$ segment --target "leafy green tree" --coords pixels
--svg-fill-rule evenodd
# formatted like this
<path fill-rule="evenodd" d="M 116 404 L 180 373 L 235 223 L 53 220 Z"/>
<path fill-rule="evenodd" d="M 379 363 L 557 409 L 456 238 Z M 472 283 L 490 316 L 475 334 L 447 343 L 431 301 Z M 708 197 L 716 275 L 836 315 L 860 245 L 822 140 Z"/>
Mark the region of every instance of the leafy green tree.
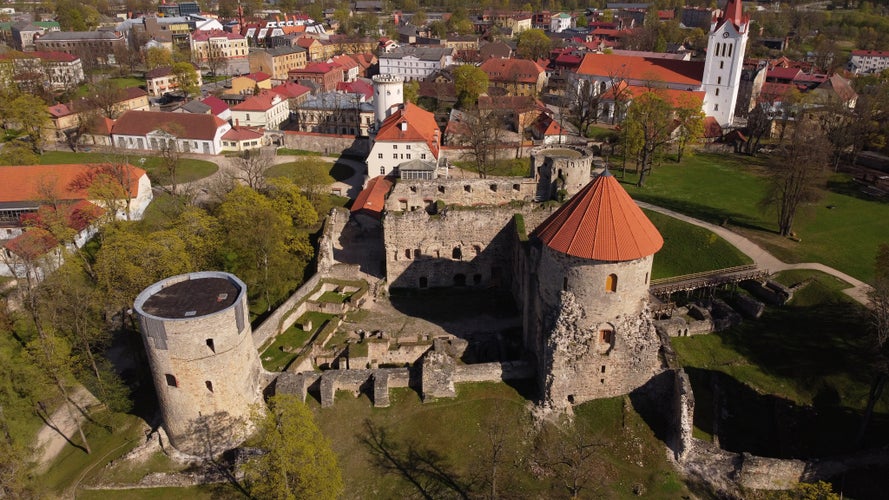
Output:
<path fill-rule="evenodd" d="M 268 195 L 278 210 L 282 213 L 289 215 L 295 228 L 302 229 L 309 229 L 317 225 L 319 218 L 319 214 L 311 202 L 303 193 L 312 190 L 307 190 L 298 185 L 288 178 L 278 177 L 268 180 Z"/>
<path fill-rule="evenodd" d="M 404 83 L 403 88 L 403 93 L 405 102 L 410 102 L 414 104 L 417 104 L 419 98 L 419 94 L 420 86 L 419 81 L 415 80 L 411 80 Z"/>
<path fill-rule="evenodd" d="M 675 109 L 674 118 L 677 128 L 676 136 L 675 140 L 677 148 L 677 162 L 681 162 L 682 158 L 687 146 L 696 142 L 702 139 L 704 134 L 704 124 L 705 116 L 700 107 L 693 99 L 688 99 L 678 103 Z"/>
<path fill-rule="evenodd" d="M 308 157 L 296 161 L 289 177 L 293 182 L 302 192 L 316 210 L 318 214 L 325 214 L 330 207 L 325 204 L 329 187 L 334 181 L 333 177 L 330 175 L 331 165 L 324 161 L 317 158 Z"/>
<path fill-rule="evenodd" d="M 635 98 L 629 106 L 623 128 L 626 135 L 625 143 L 629 146 L 626 154 L 632 152 L 638 159 L 640 175 L 638 185 L 643 186 L 646 178 L 651 172 L 656 157 L 660 154 L 671 139 L 670 133 L 673 129 L 672 108 L 662 95 L 654 90 L 650 90 Z"/>
<path fill-rule="evenodd" d="M 6 118 L 13 126 L 21 131 L 23 135 L 27 136 L 35 153 L 41 154 L 45 145 L 45 134 L 50 122 L 48 114 L 44 110 L 46 104 L 38 97 L 27 94 L 22 94 L 12 100 L 5 109 Z"/>
<path fill-rule="evenodd" d="M 86 3 L 73 0 L 60 0 L 55 3 L 56 20 L 59 22 L 60 26 L 63 31 L 88 31 L 97 27 L 101 16 L 97 9 L 93 6 Z"/>
<path fill-rule="evenodd" d="M 200 93 L 200 88 L 198 84 L 199 79 L 196 68 L 189 62 L 178 62 L 172 65 L 172 73 L 176 78 L 178 90 L 184 94 L 186 98 Z"/>
<path fill-rule="evenodd" d="M 517 43 L 517 54 L 522 58 L 536 61 L 537 60 L 547 58 L 552 48 L 552 41 L 541 29 L 531 29 L 522 32 L 516 37 Z"/>
<path fill-rule="evenodd" d="M 39 163 L 39 155 L 36 154 L 31 146 L 25 142 L 20 140 L 14 140 L 5 144 L 0 151 L 0 165 L 34 165 Z"/>
<path fill-rule="evenodd" d="M 305 267 L 312 254 L 307 233 L 295 230 L 292 217 L 278 209 L 272 200 L 245 186 L 236 186 L 226 196 L 215 213 L 223 230 L 223 241 L 220 251 L 225 269 L 239 276 L 248 286 L 252 299 L 264 301 L 267 311 L 299 284 Z"/>
<path fill-rule="evenodd" d="M 222 232 L 218 220 L 201 208 L 189 206 L 180 213 L 172 223 L 171 229 L 177 233 L 184 244 L 186 252 L 192 261 L 193 268 L 197 270 L 218 268 L 216 252 L 222 242 Z"/>
<path fill-rule="evenodd" d="M 258 423 L 260 442 L 259 446 L 265 453 L 245 464 L 245 480 L 252 497 L 274 500 L 317 499 L 336 499 L 343 491 L 343 483 L 337 460 L 328 440 L 316 425 L 312 414 L 305 404 L 292 395 L 276 395 L 270 399 L 267 413 Z"/>
<path fill-rule="evenodd" d="M 454 71 L 454 83 L 458 101 L 462 107 L 470 107 L 475 105 L 480 94 L 487 92 L 489 84 L 489 79 L 486 73 L 479 67 L 470 64 L 466 64 L 457 67 Z"/>
<path fill-rule="evenodd" d="M 145 61 L 148 70 L 151 70 L 162 67 L 170 67 L 173 63 L 173 57 L 172 52 L 162 47 L 150 47 L 145 54 Z"/>

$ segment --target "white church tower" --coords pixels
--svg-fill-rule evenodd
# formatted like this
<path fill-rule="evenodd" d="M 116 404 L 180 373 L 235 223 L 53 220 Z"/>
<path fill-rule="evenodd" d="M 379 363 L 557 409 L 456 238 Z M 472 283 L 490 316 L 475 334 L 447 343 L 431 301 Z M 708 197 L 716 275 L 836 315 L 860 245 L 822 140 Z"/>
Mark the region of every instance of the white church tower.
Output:
<path fill-rule="evenodd" d="M 731 126 L 734 115 L 748 35 L 749 17 L 743 16 L 742 0 L 728 0 L 725 8 L 720 15 L 715 15 L 711 24 L 702 84 L 705 94 L 703 111 L 706 115 L 714 117 L 722 127 Z"/>

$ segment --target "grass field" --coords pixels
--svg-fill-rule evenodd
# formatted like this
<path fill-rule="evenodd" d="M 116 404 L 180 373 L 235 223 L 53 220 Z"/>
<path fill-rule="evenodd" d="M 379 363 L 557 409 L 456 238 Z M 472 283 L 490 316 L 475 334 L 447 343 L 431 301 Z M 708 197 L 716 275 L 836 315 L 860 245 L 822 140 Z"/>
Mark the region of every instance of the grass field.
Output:
<path fill-rule="evenodd" d="M 714 334 L 671 339 L 680 362 L 691 374 L 697 402 L 696 422 L 700 435 L 706 436 L 712 428 L 712 389 L 713 373 L 726 374 L 718 377 L 729 401 L 742 402 L 749 412 L 738 408 L 737 415 L 744 415 L 719 426 L 729 435 L 726 425 L 734 425 L 737 446 L 753 453 L 798 456 L 846 451 L 854 437 L 861 414 L 867 403 L 872 374 L 867 340 L 863 328 L 867 321 L 862 307 L 839 291 L 848 285 L 833 277 L 816 271 L 790 271 L 778 274 L 778 281 L 791 285 L 814 277 L 812 282 L 797 293 L 789 304 L 781 308 L 768 308 L 760 320 L 746 320 L 739 326 Z M 880 424 L 874 426 L 872 439 L 885 444 L 889 438 L 889 396 L 884 396 L 875 407 Z M 781 429 L 783 439 L 752 429 L 758 425 L 760 430 L 788 421 L 793 422 L 790 429 Z M 786 408 L 783 417 L 773 415 L 776 407 Z M 812 411 L 821 417 L 814 419 Z"/>
<path fill-rule="evenodd" d="M 507 159 L 497 160 L 486 175 L 490 176 L 501 176 L 524 177 L 529 176 L 530 166 L 530 158 L 520 158 L 511 160 Z M 478 168 L 474 163 L 467 161 L 454 162 L 454 164 L 462 169 L 474 174 L 478 174 Z"/>
<path fill-rule="evenodd" d="M 613 169 L 632 197 L 674 210 L 713 223 L 726 225 L 752 239 L 783 260 L 790 262 L 820 262 L 838 269 L 864 281 L 872 281 L 874 259 L 878 244 L 889 241 L 889 202 L 868 199 L 859 194 L 855 185 L 847 175 L 834 175 L 823 192 L 823 198 L 818 202 L 804 206 L 799 210 L 794 229 L 800 240 L 794 241 L 777 235 L 777 218 L 774 213 L 764 212 L 757 207 L 767 187 L 764 160 L 747 156 L 700 153 L 686 158 L 679 164 L 668 161 L 657 167 L 641 189 L 635 186 L 636 176 L 628 172 L 625 179 L 620 179 L 620 168 Z"/>
<path fill-rule="evenodd" d="M 146 80 L 132 77 L 116 77 L 106 79 L 113 83 L 116 87 L 121 89 L 131 87 L 146 86 Z M 74 97 L 84 97 L 87 95 L 89 88 L 89 84 L 82 84 L 74 94 Z"/>
<path fill-rule="evenodd" d="M 297 357 L 297 350 L 302 346 L 314 335 L 321 330 L 327 320 L 335 316 L 311 311 L 304 314 L 289 328 L 282 333 L 276 336 L 274 342 L 260 355 L 264 369 L 275 372 L 282 371 Z M 306 321 L 312 321 L 313 328 L 309 331 L 303 331 L 301 327 Z M 284 352 L 283 347 L 295 348 L 293 352 Z"/>
<path fill-rule="evenodd" d="M 276 154 L 279 156 L 295 155 L 300 156 L 322 156 L 322 153 L 318 152 L 297 149 L 283 148 L 284 147 L 276 149 Z"/>
<path fill-rule="evenodd" d="M 645 210 L 645 213 L 660 232 L 664 239 L 664 247 L 655 254 L 652 269 L 652 279 L 657 279 L 737 266 L 752 263 L 751 259 L 716 234 L 706 229 L 686 223 L 662 214 Z"/>
<path fill-rule="evenodd" d="M 266 173 L 266 177 L 293 177 L 293 174 L 298 167 L 300 162 L 296 161 L 275 165 L 270 168 Z M 351 177 L 354 173 L 352 168 L 345 164 L 337 162 L 330 164 L 329 174 L 335 181 L 343 181 Z M 318 161 L 327 162 L 324 160 L 316 160 Z"/>
<path fill-rule="evenodd" d="M 111 161 L 120 161 L 121 156 L 112 154 L 57 151 L 46 151 L 40 158 L 41 164 L 86 163 L 101 163 Z M 176 183 L 185 183 L 204 178 L 215 173 L 218 169 L 216 164 L 208 161 L 186 158 L 180 160 L 176 175 Z M 152 156 L 148 153 L 139 154 L 133 153 L 125 157 L 129 163 L 142 168 L 146 170 L 153 184 L 165 185 L 169 184 L 169 176 L 163 170 L 161 157 Z M 144 158 L 144 164 L 140 161 Z"/>
<path fill-rule="evenodd" d="M 366 435 L 366 421 L 386 431 L 389 444 L 396 453 L 410 447 L 421 456 L 434 456 L 448 476 L 471 484 L 470 491 L 484 495 L 485 490 L 481 480 L 489 470 L 490 434 L 502 430 L 505 434 L 505 461 L 500 468 L 499 489 L 501 498 L 568 498 L 567 494 L 557 480 L 534 477 L 528 470 L 530 423 L 527 400 L 520 391 L 506 384 L 459 384 L 457 397 L 423 404 L 414 390 L 394 389 L 391 393 L 392 405 L 388 408 L 373 408 L 367 396 L 356 397 L 341 391 L 333 408 L 323 408 L 311 397 L 308 401 L 324 434 L 329 437 L 338 456 L 346 487 L 344 498 L 402 498 L 416 496 L 416 491 L 397 473 L 384 473 L 374 465 L 374 461 L 361 439 Z M 633 485 L 642 484 L 647 491 L 646 498 L 679 498 L 688 491 L 666 460 L 663 446 L 635 411 L 621 397 L 583 404 L 577 410 L 577 424 L 597 446 L 597 450 L 586 466 L 596 471 L 593 478 L 581 492 L 580 498 L 631 498 Z"/>

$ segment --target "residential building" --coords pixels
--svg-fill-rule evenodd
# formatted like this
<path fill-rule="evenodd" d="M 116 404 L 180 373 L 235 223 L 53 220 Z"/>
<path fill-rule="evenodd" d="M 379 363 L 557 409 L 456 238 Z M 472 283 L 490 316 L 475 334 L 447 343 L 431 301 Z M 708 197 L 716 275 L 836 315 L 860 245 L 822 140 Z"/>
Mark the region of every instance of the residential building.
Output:
<path fill-rule="evenodd" d="M 290 110 L 295 112 L 295 106 L 305 101 L 311 93 L 311 88 L 292 82 L 287 82 L 271 88 L 270 91 L 279 95 L 290 103 Z"/>
<path fill-rule="evenodd" d="M 221 137 L 231 129 L 230 125 L 216 116 L 199 114 L 154 112 L 150 111 L 127 111 L 115 122 L 112 131 L 112 139 L 115 146 L 121 149 L 159 151 L 174 147 L 179 151 L 187 153 L 218 154 L 222 151 Z"/>
<path fill-rule="evenodd" d="M 324 55 L 325 49 L 322 43 L 317 39 L 303 36 L 295 40 L 297 46 L 301 47 L 307 51 L 307 57 L 308 61 L 317 61 L 325 59 Z"/>
<path fill-rule="evenodd" d="M 360 67 L 356 61 L 351 57 L 347 55 L 340 55 L 330 58 L 327 62 L 341 67 L 343 71 L 343 81 L 350 82 L 358 78 Z"/>
<path fill-rule="evenodd" d="M 56 31 L 50 31 L 34 39 L 35 50 L 46 51 L 62 52 L 79 57 L 85 66 L 89 67 L 113 63 L 115 51 L 127 49 L 127 41 L 123 35 L 118 32 L 106 31 L 68 32 Z"/>
<path fill-rule="evenodd" d="M 857 50 L 852 50 L 848 65 L 848 69 L 857 74 L 880 73 L 889 68 L 889 51 Z"/>
<path fill-rule="evenodd" d="M 439 160 L 441 133 L 433 114 L 413 104 L 408 102 L 382 122 L 374 139 L 372 147 L 367 159 L 368 176 L 387 175 L 399 175 L 399 167 L 402 163 L 418 160 L 437 164 Z"/>
<path fill-rule="evenodd" d="M 46 107 L 50 117 L 50 125 L 48 129 L 48 137 L 52 137 L 59 141 L 63 141 L 85 121 L 92 115 L 99 116 L 103 112 L 96 109 L 90 101 L 84 98 L 80 98 L 66 103 L 61 103 Z M 147 111 L 150 106 L 147 91 L 137 87 L 121 89 L 118 99 L 113 107 L 111 117 L 102 118 L 113 118 L 129 110 Z"/>
<path fill-rule="evenodd" d="M 400 46 L 390 51 L 379 55 L 379 74 L 384 75 L 395 75 L 400 76 L 407 80 L 421 80 L 430 74 L 452 64 L 453 60 L 454 49 L 445 47 Z"/>
<path fill-rule="evenodd" d="M 522 59 L 506 59 L 492 58 L 484 61 L 480 67 L 488 76 L 491 85 L 504 89 L 512 95 L 535 96 L 541 92 L 546 84 L 547 78 L 545 69 L 533 61 Z"/>
<path fill-rule="evenodd" d="M 335 90 L 338 82 L 343 81 L 343 68 L 335 64 L 320 62 L 314 62 L 306 65 L 305 68 L 291 70 L 289 73 L 289 81 L 294 82 L 312 82 L 318 85 L 323 91 L 327 92 Z"/>
<path fill-rule="evenodd" d="M 146 87 L 149 95 L 156 97 L 162 96 L 163 94 L 177 90 L 179 86 L 177 77 L 173 72 L 171 67 L 159 67 L 145 73 L 146 83 Z M 196 66 L 197 84 L 199 87 L 203 84 L 200 70 Z"/>
<path fill-rule="evenodd" d="M 562 12 L 551 16 L 549 30 L 555 33 L 560 33 L 564 30 L 575 27 L 575 20 L 570 13 Z"/>
<path fill-rule="evenodd" d="M 225 151 L 234 151 L 241 152 L 250 150 L 259 149 L 267 144 L 263 130 L 259 129 L 236 125 L 222 136 L 222 146 Z"/>
<path fill-rule="evenodd" d="M 262 72 L 271 75 L 272 80 L 285 81 L 288 79 L 288 72 L 294 69 L 305 68 L 307 61 L 307 51 L 301 47 L 294 47 L 282 46 L 268 49 L 251 49 L 248 56 L 250 71 L 254 73 Z"/>
<path fill-rule="evenodd" d="M 293 130 L 305 132 L 361 136 L 367 136 L 374 121 L 374 107 L 366 101 L 363 94 L 357 94 L 337 92 L 326 92 L 318 95 L 311 95 L 295 109 Z"/>
<path fill-rule="evenodd" d="M 232 108 L 232 119 L 236 126 L 258 127 L 268 130 L 279 129 L 281 124 L 289 119 L 290 109 L 288 101 L 275 92 L 265 91 L 257 95 L 252 96 Z"/>
<path fill-rule="evenodd" d="M 144 170 L 127 164 L 122 171 L 106 172 L 103 164 L 53 164 L 55 165 L 0 166 L 0 178 L 5 179 L 0 185 L 0 240 L 8 240 L 23 234 L 30 221 L 34 222 L 40 208 L 50 198 L 69 213 L 86 209 L 91 214 L 97 209 L 104 213 L 104 202 L 90 197 L 89 181 L 99 174 L 111 174 L 114 179 L 121 178 L 126 185 L 128 201 L 117 207 L 109 207 L 117 211 L 117 218 L 140 219 L 152 199 L 151 184 Z M 78 239 L 78 247 L 88 238 Z M 78 231 L 86 228 L 79 226 Z"/>
<path fill-rule="evenodd" d="M 35 39 L 44 34 L 51 31 L 59 31 L 61 26 L 56 22 L 36 22 L 32 23 L 26 22 L 12 24 L 10 28 L 12 46 L 15 50 L 24 51 L 30 51 L 35 49 Z"/>
<path fill-rule="evenodd" d="M 191 52 L 193 61 L 206 61 L 210 58 L 233 59 L 246 59 L 248 55 L 248 45 L 247 40 L 243 35 L 222 31 L 199 31 L 192 34 L 191 39 Z"/>
<path fill-rule="evenodd" d="M 55 90 L 72 89 L 84 81 L 83 67 L 80 57 L 61 52 L 51 52 L 33 51 L 28 53 L 14 54 L 7 53 L 0 55 L 0 65 L 10 64 L 9 71 L 0 72 L 0 78 L 10 75 L 16 83 L 24 84 L 26 88 L 36 84 L 47 90 Z M 32 92 L 37 90 L 32 88 Z"/>
<path fill-rule="evenodd" d="M 202 102 L 210 107 L 210 114 L 218 117 L 224 121 L 229 121 L 231 117 L 231 111 L 229 105 L 219 98 L 211 95 L 201 100 Z"/>
<path fill-rule="evenodd" d="M 262 72 L 255 72 L 237 77 L 231 78 L 231 89 L 233 93 L 242 94 L 252 94 L 257 87 L 261 90 L 269 90 L 272 86 L 271 76 L 269 74 Z"/>

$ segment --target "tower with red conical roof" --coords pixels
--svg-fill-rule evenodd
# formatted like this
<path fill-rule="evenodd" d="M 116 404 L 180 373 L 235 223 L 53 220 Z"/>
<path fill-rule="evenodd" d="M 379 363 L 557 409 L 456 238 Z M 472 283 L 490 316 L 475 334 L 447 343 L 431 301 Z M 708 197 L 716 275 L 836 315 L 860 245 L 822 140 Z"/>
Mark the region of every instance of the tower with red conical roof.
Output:
<path fill-rule="evenodd" d="M 555 408 L 566 408 L 589 400 L 626 394 L 643 385 L 662 369 L 659 353 L 660 343 L 647 308 L 653 255 L 663 246 L 663 239 L 655 227 L 610 173 L 606 171 L 586 186 L 534 230 L 532 258 L 536 263 L 536 272 L 532 282 L 535 289 L 533 324 L 526 324 L 526 344 L 536 352 L 543 404 Z"/>
<path fill-rule="evenodd" d="M 749 18 L 743 14 L 742 0 L 728 0 L 724 9 L 713 17 L 711 24 L 702 83 L 705 94 L 703 110 L 706 115 L 715 117 L 722 127 L 730 126 L 733 120 L 748 36 Z"/>

